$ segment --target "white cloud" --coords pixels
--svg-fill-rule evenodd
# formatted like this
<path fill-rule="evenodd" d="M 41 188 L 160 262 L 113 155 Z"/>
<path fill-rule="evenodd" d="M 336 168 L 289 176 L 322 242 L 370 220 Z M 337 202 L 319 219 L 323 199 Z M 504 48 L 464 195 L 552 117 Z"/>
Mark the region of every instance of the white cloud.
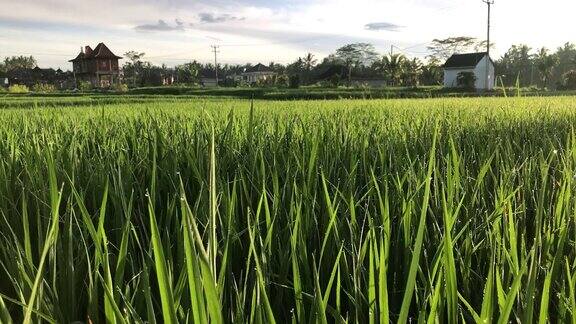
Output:
<path fill-rule="evenodd" d="M 29 53 L 37 55 L 41 64 L 68 68 L 63 52 L 75 56 L 79 46 L 104 41 L 118 54 L 131 49 L 144 51 L 152 60 L 177 63 L 186 59 L 211 60 L 209 45 L 213 42 L 245 46 L 222 46 L 221 59 L 228 62 L 265 61 L 288 62 L 309 50 L 323 56 L 346 42 L 367 41 L 374 43 L 379 50 L 387 51 L 392 44 L 401 48 L 410 47 L 406 54 L 423 56 L 428 42 L 435 38 L 464 35 L 485 39 L 486 9 L 482 1 L 444 0 L 336 0 L 294 1 L 287 4 L 278 0 L 265 1 L 201 0 L 193 2 L 181 0 L 91 0 L 87 1 L 69 0 L 30 0 L 24 1 L 0 0 L 0 33 L 3 37 L 0 55 L 11 53 Z M 534 0 L 498 0 L 494 6 L 492 39 L 496 44 L 496 55 L 501 54 L 512 44 L 525 43 L 533 47 L 546 46 L 553 49 L 567 41 L 576 41 L 567 28 L 576 9 L 576 2 L 561 0 L 550 0 L 543 7 Z M 142 33 L 137 31 L 163 31 L 155 33 Z"/>

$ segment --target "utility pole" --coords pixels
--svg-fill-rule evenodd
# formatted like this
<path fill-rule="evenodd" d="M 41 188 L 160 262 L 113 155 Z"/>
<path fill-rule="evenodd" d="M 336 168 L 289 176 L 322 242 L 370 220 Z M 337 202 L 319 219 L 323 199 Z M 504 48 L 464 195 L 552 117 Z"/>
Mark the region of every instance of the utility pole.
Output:
<path fill-rule="evenodd" d="M 217 45 L 211 45 L 212 50 L 214 54 L 214 64 L 215 70 L 216 86 L 218 86 L 218 70 L 217 59 L 217 55 L 220 51 L 219 50 L 219 46 Z"/>
<path fill-rule="evenodd" d="M 485 85 L 485 89 L 489 89 L 490 79 L 489 71 L 490 61 L 490 34 L 491 12 L 491 5 L 495 4 L 494 3 L 494 0 L 482 0 L 483 2 L 487 4 L 487 53 L 486 72 Z"/>

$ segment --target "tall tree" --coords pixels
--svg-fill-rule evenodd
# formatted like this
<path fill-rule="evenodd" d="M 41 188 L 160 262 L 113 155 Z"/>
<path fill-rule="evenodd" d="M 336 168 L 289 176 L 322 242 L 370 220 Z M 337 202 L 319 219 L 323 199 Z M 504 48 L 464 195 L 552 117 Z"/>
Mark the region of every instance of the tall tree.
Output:
<path fill-rule="evenodd" d="M 310 53 L 307 53 L 305 57 L 304 55 L 303 61 L 305 68 L 307 71 L 311 71 L 314 66 L 316 65 L 317 61 L 315 58 L 314 54 Z"/>
<path fill-rule="evenodd" d="M 301 76 L 305 70 L 305 65 L 303 60 L 300 56 L 297 60 L 290 64 L 286 66 L 286 72 L 290 75 L 296 75 Z"/>
<path fill-rule="evenodd" d="M 125 78 L 132 79 L 133 86 L 136 86 L 144 68 L 144 65 L 141 59 L 145 56 L 145 52 L 128 51 L 123 55 L 131 61 L 126 63 L 125 63 L 123 67 L 124 73 Z"/>
<path fill-rule="evenodd" d="M 306 77 L 306 83 L 310 83 L 311 78 L 312 70 L 316 65 L 317 61 L 312 53 L 307 53 L 302 59 L 303 64 L 304 66 Z"/>
<path fill-rule="evenodd" d="M 186 84 L 190 84 L 194 83 L 198 81 L 198 77 L 201 67 L 199 63 L 195 61 L 183 64 L 176 67 L 177 79 L 178 83 Z"/>
<path fill-rule="evenodd" d="M 348 70 L 348 82 L 350 85 L 351 81 L 352 69 L 356 67 L 362 66 L 366 66 L 370 65 L 377 60 L 378 55 L 373 45 L 368 43 L 355 43 L 346 45 L 338 49 L 335 54 L 335 58 L 342 62 L 346 66 Z"/>
<path fill-rule="evenodd" d="M 381 72 L 384 77 L 388 80 L 389 85 L 398 85 L 401 79 L 405 62 L 407 61 L 406 57 L 402 54 L 392 54 L 390 55 L 385 55 L 378 61 L 373 64 L 374 68 Z"/>
<path fill-rule="evenodd" d="M 37 63 L 36 59 L 32 56 L 14 56 L 10 57 L 6 57 L 4 60 L 4 70 L 8 72 L 11 71 L 18 69 L 31 69 L 36 67 Z"/>
<path fill-rule="evenodd" d="M 443 61 L 447 60 L 451 55 L 464 52 L 473 49 L 477 42 L 476 38 L 464 36 L 459 36 L 457 37 L 451 37 L 444 39 L 434 39 L 430 45 L 428 46 L 428 50 L 432 53 L 431 56 Z"/>
<path fill-rule="evenodd" d="M 407 86 L 416 87 L 419 85 L 420 76 L 422 72 L 423 63 L 417 58 L 408 59 L 404 60 L 403 65 L 401 72 L 402 73 L 401 77 L 403 85 Z"/>
<path fill-rule="evenodd" d="M 536 58 L 537 64 L 538 69 L 540 73 L 542 85 L 543 87 L 547 87 L 551 76 L 554 69 L 558 62 L 558 58 L 556 56 L 548 54 L 548 50 L 544 47 L 539 50 Z"/>
<path fill-rule="evenodd" d="M 562 83 L 564 78 L 563 77 L 566 72 L 576 69 L 576 45 L 572 43 L 568 42 L 562 46 L 557 48 L 556 52 L 553 54 L 557 59 L 557 65 L 553 72 L 553 76 L 551 77 L 551 81 L 558 83 Z"/>
<path fill-rule="evenodd" d="M 515 85 L 518 80 L 521 86 L 525 86 L 532 85 L 536 76 L 535 77 L 534 64 L 534 55 L 529 52 L 531 52 L 531 48 L 523 44 L 512 45 L 510 49 L 499 59 L 496 62 L 496 68 L 504 83 L 509 86 Z"/>
<path fill-rule="evenodd" d="M 474 51 L 477 52 L 486 52 L 487 46 L 487 40 L 481 40 L 483 41 L 478 41 L 474 46 Z M 490 48 L 491 50 L 495 48 L 495 44 L 494 42 L 490 42 Z"/>
<path fill-rule="evenodd" d="M 420 82 L 425 85 L 438 85 L 442 83 L 442 79 L 443 73 L 440 62 L 437 58 L 433 57 L 429 57 L 427 62 L 422 67 L 422 71 L 420 77 Z"/>

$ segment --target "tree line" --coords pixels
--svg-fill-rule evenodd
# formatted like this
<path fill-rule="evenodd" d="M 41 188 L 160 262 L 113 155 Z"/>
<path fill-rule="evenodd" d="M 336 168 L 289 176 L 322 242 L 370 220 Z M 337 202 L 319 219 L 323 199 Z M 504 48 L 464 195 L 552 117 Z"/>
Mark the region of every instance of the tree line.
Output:
<path fill-rule="evenodd" d="M 460 36 L 433 40 L 427 47 L 429 55 L 423 59 L 409 55 L 401 50 L 395 53 L 378 53 L 373 45 L 368 43 L 355 43 L 342 46 L 323 59 L 318 59 L 313 53 L 307 53 L 288 64 L 268 63 L 269 68 L 278 74 L 275 79 L 261 85 L 286 86 L 293 86 L 318 84 L 328 86 L 351 85 L 377 79 L 387 86 L 416 87 L 442 84 L 443 75 L 442 65 L 449 56 L 456 53 L 486 51 L 486 42 L 470 37 Z M 576 45 L 567 43 L 553 51 L 545 48 L 533 49 L 524 44 L 514 45 L 495 61 L 497 86 L 511 86 L 547 88 L 552 89 L 576 88 Z M 123 66 L 124 82 L 132 87 L 153 86 L 169 84 L 194 85 L 201 83 L 203 78 L 214 78 L 216 67 L 212 64 L 193 61 L 172 67 L 164 65 L 155 65 L 146 60 L 145 52 L 130 51 L 124 54 L 126 60 Z M 224 64 L 217 67 L 221 86 L 238 86 L 242 82 L 232 76 L 239 76 L 253 65 L 250 64 Z M 15 56 L 6 58 L 0 65 L 0 73 L 10 74 L 11 71 L 34 68 L 37 64 L 33 56 Z"/>

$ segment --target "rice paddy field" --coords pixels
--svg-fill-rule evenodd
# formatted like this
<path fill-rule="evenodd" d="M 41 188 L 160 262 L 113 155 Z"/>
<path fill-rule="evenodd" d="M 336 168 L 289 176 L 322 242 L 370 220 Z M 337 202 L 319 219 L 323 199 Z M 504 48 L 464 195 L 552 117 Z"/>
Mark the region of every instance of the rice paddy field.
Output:
<path fill-rule="evenodd" d="M 234 99 L 208 99 L 93 102 L 63 98 L 5 98 L 0 111 L 0 323 L 313 323 L 459 323 L 576 323 L 576 101 L 575 97 L 304 101 L 254 101 Z"/>

